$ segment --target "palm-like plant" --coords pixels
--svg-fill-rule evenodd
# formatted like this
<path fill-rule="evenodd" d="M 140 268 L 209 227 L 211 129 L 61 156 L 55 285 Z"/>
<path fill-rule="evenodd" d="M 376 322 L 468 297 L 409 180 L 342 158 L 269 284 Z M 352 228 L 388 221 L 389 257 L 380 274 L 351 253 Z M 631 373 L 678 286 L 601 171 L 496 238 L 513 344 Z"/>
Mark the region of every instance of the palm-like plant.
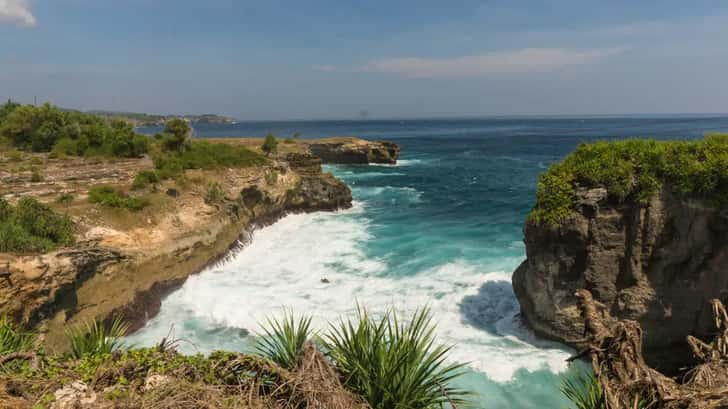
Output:
<path fill-rule="evenodd" d="M 373 409 L 408 408 L 414 409 L 440 407 L 465 402 L 470 393 L 450 385 L 451 381 L 462 375 L 464 364 L 445 364 L 445 358 L 452 347 L 436 346 L 430 310 L 426 308 L 416 311 L 409 322 L 400 323 L 395 311 L 386 312 L 380 320 L 375 320 L 363 308 L 358 308 L 358 323 L 347 320 L 332 326 L 324 342 L 329 354 L 338 370 L 342 373 L 346 385 L 355 392 L 363 396 Z"/>
<path fill-rule="evenodd" d="M 311 328 L 311 318 L 304 316 L 297 320 L 295 318 L 293 312 L 284 311 L 284 315 L 281 319 L 267 318 L 267 325 L 263 327 L 263 331 L 256 345 L 256 349 L 260 354 L 287 369 L 292 369 L 296 367 L 298 358 L 306 341 L 310 339 L 312 333 Z"/>
<path fill-rule="evenodd" d="M 31 349 L 33 345 L 34 337 L 34 333 L 28 333 L 18 330 L 11 320 L 6 316 L 2 316 L 0 319 L 0 355 L 16 352 L 25 351 Z"/>
<path fill-rule="evenodd" d="M 587 375 L 580 373 L 572 379 L 568 378 L 563 379 L 561 387 L 561 391 L 576 407 L 576 409 L 606 409 L 606 405 L 603 390 L 601 384 L 595 376 L 591 374 Z"/>
<path fill-rule="evenodd" d="M 90 322 L 86 322 L 79 326 L 67 330 L 66 335 L 71 345 L 71 354 L 74 358 L 79 359 L 86 355 L 93 355 L 97 354 L 110 353 L 118 349 L 122 346 L 121 338 L 127 333 L 129 326 L 122 317 L 115 317 L 109 325 L 104 325 L 104 323 L 94 320 Z"/>

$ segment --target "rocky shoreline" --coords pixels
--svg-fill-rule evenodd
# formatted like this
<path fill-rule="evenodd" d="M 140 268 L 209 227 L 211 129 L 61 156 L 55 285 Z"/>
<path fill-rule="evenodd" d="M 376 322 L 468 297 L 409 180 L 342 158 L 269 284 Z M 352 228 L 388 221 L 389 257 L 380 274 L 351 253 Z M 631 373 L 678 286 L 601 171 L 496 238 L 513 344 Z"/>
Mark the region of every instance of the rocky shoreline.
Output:
<path fill-rule="evenodd" d="M 297 144 L 298 149 L 288 149 L 272 157 L 269 165 L 243 169 L 229 169 L 217 172 L 188 171 L 190 179 L 215 180 L 224 192 L 225 199 L 218 203 L 207 203 L 203 190 L 194 186 L 179 191 L 171 186 L 159 186 L 169 196 L 164 212 L 145 216 L 146 221 L 125 229 L 104 221 L 104 217 L 86 218 L 82 215 L 74 218 L 78 223 L 78 244 L 73 248 L 40 255 L 0 255 L 0 310 L 18 322 L 39 329 L 48 348 L 60 350 L 64 348 L 64 329 L 75 323 L 92 319 L 106 319 L 121 314 L 128 320 L 132 331 L 140 328 L 159 311 L 162 298 L 183 284 L 188 276 L 222 260 L 247 242 L 256 228 L 270 224 L 290 213 L 337 210 L 351 207 L 351 192 L 345 184 L 321 169 L 322 160 L 311 154 L 304 144 Z M 32 194 L 33 186 L 24 183 L 19 186 L 25 195 Z M 369 142 L 359 141 L 356 146 L 367 146 Z M 387 163 L 396 160 L 396 156 L 387 158 Z M 228 140 L 235 144 L 241 140 Z M 119 183 L 129 183 L 121 178 Z"/>

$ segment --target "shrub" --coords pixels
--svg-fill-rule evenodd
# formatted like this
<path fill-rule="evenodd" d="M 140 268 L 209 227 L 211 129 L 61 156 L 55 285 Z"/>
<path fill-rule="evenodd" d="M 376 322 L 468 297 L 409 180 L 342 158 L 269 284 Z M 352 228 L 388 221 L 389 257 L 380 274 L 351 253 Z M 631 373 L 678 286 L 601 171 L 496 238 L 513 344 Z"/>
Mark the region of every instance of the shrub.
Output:
<path fill-rule="evenodd" d="M 188 123 L 184 119 L 175 118 L 166 122 L 163 133 L 159 139 L 161 139 L 163 148 L 168 151 L 182 152 L 188 149 L 190 144 L 191 133 L 192 131 Z"/>
<path fill-rule="evenodd" d="M 267 319 L 267 326 L 263 328 L 264 334 L 261 335 L 256 345 L 256 349 L 260 354 L 287 369 L 291 370 L 296 367 L 298 358 L 305 344 L 310 338 L 312 334 L 310 317 L 301 317 L 298 321 L 294 317 L 293 312 L 285 311 L 282 319 Z"/>
<path fill-rule="evenodd" d="M 8 112 L 0 123 L 0 136 L 10 142 L 12 146 L 22 150 L 31 150 L 37 152 L 51 152 L 56 157 L 94 154 L 121 157 L 137 157 L 146 153 L 148 145 L 148 137 L 136 134 L 130 124 L 122 121 L 107 121 L 97 116 L 70 111 L 63 111 L 49 104 L 40 107 L 30 106 L 18 106 Z"/>
<path fill-rule="evenodd" d="M 216 182 L 213 182 L 208 184 L 205 200 L 206 204 L 222 203 L 225 199 L 225 193 L 220 184 Z"/>
<path fill-rule="evenodd" d="M 269 155 L 277 152 L 277 148 L 278 142 L 276 138 L 271 134 L 267 134 L 264 140 L 262 147 L 263 152 L 267 155 Z"/>
<path fill-rule="evenodd" d="M 38 183 L 43 181 L 44 178 L 38 169 L 33 169 L 32 172 L 30 181 L 34 183 Z"/>
<path fill-rule="evenodd" d="M 67 193 L 63 193 L 56 198 L 56 203 L 67 205 L 71 203 L 75 200 L 75 197 L 71 194 Z"/>
<path fill-rule="evenodd" d="M 463 364 L 446 364 L 445 360 L 450 348 L 434 345 L 435 337 L 429 309 L 417 310 L 408 323 L 401 323 L 395 312 L 388 312 L 378 321 L 362 309 L 358 309 L 358 322 L 343 321 L 337 326 L 333 326 L 325 341 L 325 346 L 348 387 L 366 399 L 372 408 L 427 408 L 464 403 L 468 393 L 449 385 L 452 380 L 462 375 Z"/>
<path fill-rule="evenodd" d="M 576 150 L 562 161 L 551 166 L 549 170 L 540 177 L 535 206 L 530 215 L 530 220 L 538 224 L 557 226 L 574 211 L 577 204 L 576 187 L 606 187 L 610 199 L 620 203 L 630 201 L 644 204 L 666 184 L 679 196 L 701 198 L 720 208 L 728 205 L 728 135 L 714 134 L 697 141 L 658 141 L 646 139 L 634 139 L 611 142 L 599 142 L 579 145 Z"/>
<path fill-rule="evenodd" d="M 117 317 L 108 325 L 95 320 L 91 322 L 86 322 L 79 326 L 67 330 L 66 335 L 70 345 L 70 353 L 73 358 L 80 359 L 86 356 L 91 356 L 111 353 L 118 349 L 122 346 L 121 338 L 128 332 L 129 326 L 121 317 Z"/>
<path fill-rule="evenodd" d="M 132 185 L 132 189 L 138 190 L 143 189 L 151 185 L 159 182 L 160 180 L 159 176 L 156 171 L 146 170 L 142 170 L 135 175 Z"/>
<path fill-rule="evenodd" d="M 267 163 L 266 159 L 261 155 L 241 146 L 218 143 L 212 143 L 205 141 L 192 141 L 184 152 L 173 152 L 157 154 L 153 159 L 160 179 L 166 179 L 173 178 L 183 173 L 185 169 L 204 169 L 211 170 L 223 168 L 237 168 L 261 165 Z"/>
<path fill-rule="evenodd" d="M 47 206 L 32 198 L 22 198 L 14 209 L 6 200 L 0 198 L 0 252 L 23 252 L 50 251 L 60 246 L 67 246 L 74 243 L 71 220 L 66 216 L 59 215 Z"/>
<path fill-rule="evenodd" d="M 104 206 L 115 208 L 121 208 L 133 211 L 139 211 L 146 207 L 150 204 L 148 199 L 143 197 L 131 197 L 109 185 L 99 185 L 91 188 L 88 193 L 88 198 L 90 203 L 100 204 Z"/>

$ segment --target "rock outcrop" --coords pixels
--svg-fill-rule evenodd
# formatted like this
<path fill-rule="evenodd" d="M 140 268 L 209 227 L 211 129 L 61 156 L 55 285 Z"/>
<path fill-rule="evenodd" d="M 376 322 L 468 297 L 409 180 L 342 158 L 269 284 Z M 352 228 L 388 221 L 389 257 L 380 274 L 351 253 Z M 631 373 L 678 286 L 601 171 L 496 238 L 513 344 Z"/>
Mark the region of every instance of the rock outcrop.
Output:
<path fill-rule="evenodd" d="M 522 316 L 538 334 L 576 346 L 583 346 L 585 329 L 577 306 L 576 289 L 586 289 L 614 318 L 636 320 L 644 331 L 644 347 L 646 359 L 652 367 L 670 372 L 690 361 L 690 353 L 685 340 L 689 334 L 709 340 L 712 326 L 711 299 L 728 300 L 728 216 L 697 200 L 676 198 L 669 187 L 664 187 L 645 204 L 627 202 L 619 204 L 612 201 L 604 188 L 577 190 L 578 209 L 557 228 L 527 222 L 524 228 L 527 258 L 514 273 L 513 286 L 521 306 Z"/>
<path fill-rule="evenodd" d="M 343 182 L 322 171 L 321 159 L 305 151 L 272 158 L 268 164 L 253 167 L 224 169 L 212 171 L 190 170 L 186 176 L 198 182 L 181 188 L 172 181 L 164 181 L 154 188 L 167 204 L 155 212 L 130 214 L 119 220 L 81 199 L 73 204 L 84 210 L 71 209 L 78 244 L 73 248 L 40 255 L 0 254 L 0 314 L 8 314 L 18 323 L 39 329 L 49 349 L 64 349 L 64 329 L 88 319 L 103 319 L 122 314 L 135 331 L 158 312 L 164 296 L 184 283 L 187 277 L 224 258 L 247 241 L 255 228 L 272 223 L 288 213 L 343 209 L 351 206 L 351 191 Z M 107 173 L 122 172 L 118 169 L 152 167 L 151 161 L 139 159 L 137 163 L 125 161 L 101 163 Z M 73 191 L 83 198 L 88 188 L 96 183 L 97 172 L 89 172 L 87 179 L 81 173 L 73 181 Z M 34 195 L 33 184 L 4 185 L 5 197 Z M 224 197 L 213 202 L 207 198 L 211 182 L 221 189 Z M 128 186 L 132 178 L 119 178 L 117 185 Z M 66 185 L 54 185 L 55 193 L 66 191 Z M 59 167 L 58 178 L 66 172 Z M 85 166 L 95 169 L 93 164 L 84 162 Z"/>
<path fill-rule="evenodd" d="M 330 138 L 308 142 L 308 146 L 311 152 L 318 157 L 325 163 L 338 164 L 365 164 L 369 163 L 390 164 L 395 164 L 399 156 L 400 149 L 398 145 L 394 143 L 385 141 L 370 141 L 354 138 Z"/>

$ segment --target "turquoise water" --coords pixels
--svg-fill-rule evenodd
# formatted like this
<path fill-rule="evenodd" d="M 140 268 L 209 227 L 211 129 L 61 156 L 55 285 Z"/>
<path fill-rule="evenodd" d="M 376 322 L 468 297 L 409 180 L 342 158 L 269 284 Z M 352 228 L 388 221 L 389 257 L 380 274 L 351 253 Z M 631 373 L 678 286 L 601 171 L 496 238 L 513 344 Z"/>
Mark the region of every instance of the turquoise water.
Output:
<path fill-rule="evenodd" d="M 352 313 L 357 302 L 376 312 L 391 307 L 406 313 L 429 304 L 437 321 L 439 341 L 455 345 L 450 359 L 469 363 L 470 373 L 460 382 L 479 393 L 475 405 L 482 408 L 564 408 L 568 405 L 558 391 L 560 373 L 568 369 L 564 361 L 571 351 L 559 345 L 536 338 L 521 322 L 510 282 L 511 273 L 525 257 L 521 227 L 533 203 L 538 174 L 574 148 L 580 141 L 634 136 L 697 137 L 710 130 L 728 130 L 728 118 L 587 118 L 412 121 L 265 122 L 196 128 L 199 136 L 259 135 L 269 131 L 283 136 L 298 131 L 307 136 L 354 134 L 364 137 L 394 140 L 402 146 L 403 155 L 397 166 L 329 166 L 325 167 L 353 187 L 354 208 L 340 212 L 292 215 L 255 233 L 252 243 L 226 263 L 206 269 L 164 300 L 161 313 L 129 341 L 149 346 L 165 336 L 173 325 L 174 336 L 186 340 L 181 347 L 187 352 L 206 352 L 216 349 L 250 350 L 252 337 L 267 316 L 279 315 L 283 307 L 313 315 L 316 327 L 325 328 L 327 322 Z"/>

